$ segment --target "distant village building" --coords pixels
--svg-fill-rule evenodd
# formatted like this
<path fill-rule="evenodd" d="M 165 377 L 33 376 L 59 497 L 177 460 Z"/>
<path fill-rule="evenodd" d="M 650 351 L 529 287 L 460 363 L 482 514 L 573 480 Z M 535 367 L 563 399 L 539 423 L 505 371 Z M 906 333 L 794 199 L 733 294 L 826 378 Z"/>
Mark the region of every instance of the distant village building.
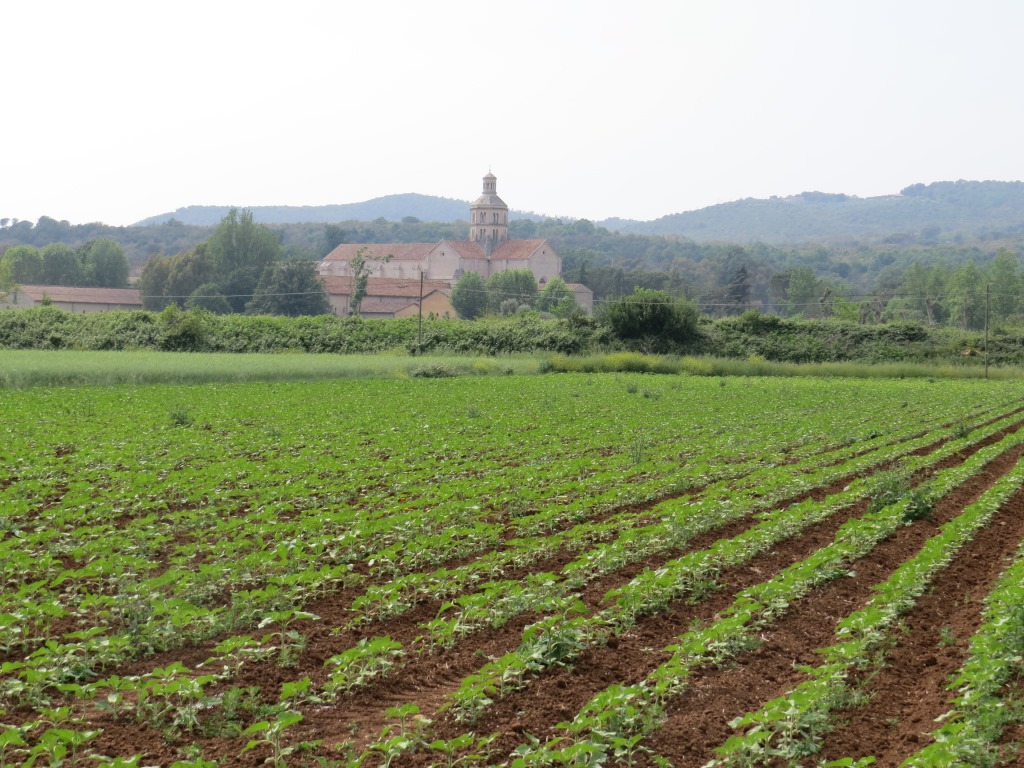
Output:
<path fill-rule="evenodd" d="M 143 306 L 138 289 L 125 288 L 100 288 L 44 285 L 17 285 L 10 293 L 0 299 L 0 309 L 8 308 L 21 309 L 48 304 L 72 312 L 95 312 L 117 310 L 142 310 Z"/>
<path fill-rule="evenodd" d="M 573 291 L 577 305 L 588 315 L 593 314 L 593 307 L 594 295 L 592 289 L 581 283 L 567 283 L 567 287 Z"/>
<path fill-rule="evenodd" d="M 396 318 L 419 315 L 420 292 L 422 287 L 422 313 L 429 315 L 456 317 L 456 312 L 450 302 L 451 287 L 446 281 L 424 280 L 422 286 L 419 279 L 368 278 L 366 294 L 360 305 L 360 315 L 367 318 Z M 350 277 L 329 276 L 320 278 L 336 315 L 346 315 L 351 313 L 351 301 L 354 279 Z"/>
<path fill-rule="evenodd" d="M 496 193 L 496 177 L 489 172 L 483 179 L 483 193 L 470 205 L 470 231 L 468 240 L 444 240 L 434 243 L 384 244 L 341 244 L 321 261 L 318 269 L 336 311 L 346 315 L 345 303 L 334 295 L 330 278 L 353 278 L 350 260 L 363 248 L 370 279 L 366 297 L 361 306 L 361 315 L 370 316 L 370 308 L 397 305 L 402 297 L 407 295 L 409 281 L 416 281 L 417 287 L 421 276 L 439 292 L 448 291 L 467 272 L 478 272 L 485 280 L 492 275 L 509 269 L 525 269 L 531 271 L 541 288 L 552 278 L 561 275 L 561 259 L 545 239 L 513 240 L 508 237 L 508 207 Z M 592 311 L 593 295 L 584 285 L 570 285 L 580 305 L 588 312 Z"/>

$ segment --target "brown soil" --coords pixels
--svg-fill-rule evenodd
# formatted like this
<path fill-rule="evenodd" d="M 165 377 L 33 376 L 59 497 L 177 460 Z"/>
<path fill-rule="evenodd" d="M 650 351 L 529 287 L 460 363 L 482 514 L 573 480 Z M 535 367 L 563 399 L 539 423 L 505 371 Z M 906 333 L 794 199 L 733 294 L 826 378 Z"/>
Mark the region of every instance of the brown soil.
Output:
<path fill-rule="evenodd" d="M 290 729 L 285 742 L 322 741 L 304 758 L 341 761 L 348 751 L 363 749 L 396 720 L 384 710 L 412 702 L 431 723 L 424 732 L 429 739 L 454 737 L 467 731 L 494 735 L 489 762 L 501 762 L 529 736 L 545 739 L 558 735 L 556 723 L 572 718 L 594 694 L 613 683 L 628 684 L 642 680 L 668 656 L 662 649 L 695 622 L 712 620 L 741 589 L 765 580 L 831 541 L 841 523 L 864 512 L 866 501 L 815 525 L 738 568 L 723 572 L 715 590 L 695 601 L 680 600 L 600 646 L 586 649 L 572 667 L 551 669 L 529 681 L 523 689 L 499 699 L 471 726 L 456 721 L 442 708 L 464 677 L 519 645 L 524 627 L 540 617 L 521 614 L 499 629 L 477 631 L 453 648 L 442 652 L 416 652 L 422 624 L 434 618 L 443 601 L 422 601 L 400 617 L 349 629 L 351 600 L 365 588 L 342 589 L 305 607 L 322 618 L 295 625 L 309 641 L 293 666 L 280 667 L 272 661 L 246 664 L 230 686 L 257 687 L 262 703 L 276 702 L 282 683 L 309 677 L 315 688 L 326 679 L 325 661 L 363 638 L 387 635 L 403 644 L 407 653 L 393 672 L 360 690 L 330 703 L 301 705 L 304 721 Z M 815 650 L 829 644 L 837 620 L 864 605 L 875 585 L 916 552 L 941 524 L 955 516 L 1012 467 L 1024 449 L 1016 449 L 990 463 L 983 472 L 941 502 L 929 518 L 902 528 L 850 568 L 851 576 L 837 579 L 795 603 L 783 617 L 761 635 L 759 647 L 724 668 L 698 670 L 685 693 L 669 702 L 664 723 L 644 744 L 679 768 L 703 765 L 732 732 L 727 722 L 793 687 L 804 678 L 795 665 L 818 663 Z M 941 575 L 905 620 L 905 626 L 881 673 L 868 682 L 869 705 L 839 714 L 840 726 L 826 738 L 822 759 L 875 754 L 878 766 L 894 766 L 925 742 L 934 718 L 949 709 L 948 677 L 963 661 L 966 642 L 980 621 L 980 604 L 1004 564 L 1024 537 L 1024 492 L 1019 492 Z M 232 734 L 227 724 L 214 725 L 212 711 L 203 715 L 209 727 L 196 733 L 176 733 L 99 712 L 90 707 L 81 710 L 91 726 L 104 729 L 89 745 L 95 754 L 142 755 L 141 765 L 168 765 L 187 756 L 192 743 L 220 766 L 260 766 L 271 753 L 266 745 L 241 754 L 249 738 Z M 683 550 L 672 550 L 630 565 L 588 585 L 581 596 L 590 610 L 602 608 L 604 594 L 642 571 L 746 530 L 754 521 L 741 520 L 697 538 Z M 176 660 L 193 669 L 210 656 L 217 640 L 145 658 L 104 674 L 139 674 Z M 398 757 L 391 766 L 422 766 L 444 762 L 440 753 L 418 748 Z M 529 570 L 558 572 L 576 553 L 559 553 Z M 818 499 L 842 489 L 848 479 L 787 500 L 787 505 L 809 495 Z M 639 517 L 648 514 L 651 504 L 630 507 Z M 967 458 L 967 451 L 942 464 L 949 467 Z M 4 722 L 20 721 L 19 713 L 9 713 Z M 239 722 L 244 725 L 256 718 L 250 713 Z M 297 754 L 287 765 L 302 764 Z M 520 579 L 526 572 L 505 575 Z"/>

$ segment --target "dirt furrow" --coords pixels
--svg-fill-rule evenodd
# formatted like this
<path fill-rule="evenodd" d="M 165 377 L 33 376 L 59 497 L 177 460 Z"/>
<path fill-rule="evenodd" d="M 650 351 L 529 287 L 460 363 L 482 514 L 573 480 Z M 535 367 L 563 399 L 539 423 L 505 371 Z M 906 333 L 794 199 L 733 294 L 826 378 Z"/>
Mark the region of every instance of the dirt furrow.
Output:
<path fill-rule="evenodd" d="M 571 669 L 554 669 L 531 681 L 527 688 L 496 701 L 472 727 L 477 733 L 499 733 L 494 745 L 497 754 L 505 753 L 523 741 L 524 734 L 545 738 L 555 734 L 554 724 L 571 717 L 597 692 L 614 682 L 624 684 L 637 683 L 668 656 L 660 650 L 670 643 L 693 622 L 709 620 L 732 600 L 737 591 L 764 580 L 788 565 L 805 557 L 832 540 L 838 527 L 853 516 L 863 514 L 867 501 L 808 528 L 798 539 L 781 543 L 773 551 L 757 557 L 744 566 L 723 572 L 720 583 L 724 588 L 694 605 L 680 600 L 666 612 L 645 618 L 623 635 L 611 639 L 608 646 L 587 649 Z M 465 725 L 442 717 L 435 725 L 435 732 L 449 738 L 465 730 Z M 963 454 L 945 460 L 939 467 L 954 466 L 967 457 Z M 720 538 L 725 531 L 718 530 L 712 538 Z"/>
<path fill-rule="evenodd" d="M 836 527 L 852 515 L 863 512 L 863 504 L 811 527 L 794 542 L 782 545 L 746 566 L 723 574 L 721 590 L 695 606 L 679 601 L 669 612 L 650 617 L 605 647 L 588 649 L 572 670 L 555 670 L 536 679 L 526 690 L 498 702 L 472 729 L 478 733 L 501 733 L 495 744 L 498 753 L 521 742 L 525 732 L 544 736 L 555 722 L 572 716 L 592 694 L 613 682 L 636 682 L 666 657 L 660 649 L 671 642 L 693 620 L 707 620 L 731 600 L 733 592 L 757 582 L 830 541 Z M 465 675 L 517 646 L 524 626 L 538 617 L 524 614 L 500 629 L 475 632 L 450 651 L 432 654 L 408 654 L 402 669 L 356 693 L 329 704 L 302 706 L 306 721 L 294 729 L 295 739 L 323 739 L 322 753 L 340 757 L 331 745 L 353 740 L 358 747 L 375 738 L 389 721 L 383 710 L 413 700 L 428 717 L 436 718 L 436 734 L 452 736 L 467 729 L 436 712 Z M 324 661 L 364 637 L 388 634 L 408 647 L 422 631 L 416 624 L 433 619 L 442 601 L 423 600 L 405 615 L 348 631 L 340 626 L 352 618 L 350 603 L 363 587 L 344 589 L 308 604 L 307 609 L 319 614 L 322 620 L 296 624 L 310 642 L 294 667 L 279 667 L 271 662 L 247 665 L 231 686 L 260 686 L 265 704 L 275 700 L 282 683 L 308 676 L 317 684 L 325 678 Z M 110 754 L 144 752 L 150 760 L 167 754 L 164 738 L 153 729 L 104 717 L 97 724 L 107 729 L 96 744 L 110 748 Z M 606 590 L 626 582 L 645 567 L 656 567 L 683 550 L 651 557 L 600 579 L 586 589 L 585 600 L 595 609 Z M 192 668 L 211 655 L 212 642 L 191 648 L 174 650 L 127 665 L 119 674 L 136 674 L 174 660 Z M 237 738 L 199 737 L 205 755 L 221 758 L 221 765 L 248 765 L 237 757 L 245 741 Z M 692 540 L 684 551 L 698 550 L 720 538 L 735 536 L 755 523 L 749 517 Z M 539 570 L 557 571 L 578 554 L 564 552 L 522 570 L 521 575 Z M 852 478 L 804 493 L 776 505 L 782 507 L 808 497 L 820 498 L 837 491 Z M 982 442 L 943 462 L 944 467 L 955 464 L 1001 435 Z M 411 755 L 408 764 L 416 764 L 421 756 Z"/>
<path fill-rule="evenodd" d="M 984 601 L 1004 567 L 1008 565 L 1024 536 L 1024 488 L 1012 496 L 988 525 L 961 552 L 905 617 L 901 625 L 905 628 L 886 655 L 885 664 L 864 690 L 871 698 L 865 706 L 836 714 L 845 724 L 826 737 L 821 755 L 829 759 L 872 754 L 881 766 L 896 765 L 930 740 L 928 734 L 936 728 L 935 718 L 949 710 L 952 695 L 945 685 L 966 659 L 969 639 L 977 630 L 983 618 Z"/>
<path fill-rule="evenodd" d="M 665 723 L 646 742 L 646 746 L 669 759 L 677 766 L 702 765 L 714 756 L 713 749 L 725 742 L 733 732 L 727 722 L 785 693 L 807 677 L 795 667 L 799 665 L 817 665 L 822 661 L 815 651 L 833 642 L 836 621 L 864 605 L 871 596 L 873 586 L 887 579 L 898 566 L 919 551 L 924 542 L 938 531 L 939 527 L 979 497 L 1001 476 L 1010 470 L 1024 451 L 1024 447 L 1018 447 L 990 462 L 985 469 L 936 505 L 930 517 L 902 528 L 850 567 L 851 576 L 834 580 L 793 605 L 782 619 L 761 635 L 761 646 L 736 660 L 732 667 L 700 671 L 692 677 L 687 692 L 670 703 Z"/>

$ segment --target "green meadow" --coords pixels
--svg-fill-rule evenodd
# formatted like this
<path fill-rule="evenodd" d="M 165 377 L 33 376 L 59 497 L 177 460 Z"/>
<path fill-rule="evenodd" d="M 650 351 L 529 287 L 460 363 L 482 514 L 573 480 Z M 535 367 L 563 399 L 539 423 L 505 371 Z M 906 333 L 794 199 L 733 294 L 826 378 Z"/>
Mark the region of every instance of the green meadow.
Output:
<path fill-rule="evenodd" d="M 616 352 L 588 355 L 524 354 L 502 356 L 442 355 L 437 354 L 414 356 L 403 352 L 343 355 L 300 353 L 245 354 L 147 351 L 0 350 L 0 390 L 42 386 L 83 386 L 87 385 L 236 383 L 266 381 L 308 381 L 332 379 L 394 379 L 505 375 L 531 375 L 541 373 L 643 373 L 711 377 L 768 377 L 990 379 L 1011 380 L 1024 378 L 1024 369 L 1010 366 L 932 365 L 917 363 L 791 363 L 770 361 L 754 356 L 744 359 L 697 356 L 652 355 L 633 352 Z"/>

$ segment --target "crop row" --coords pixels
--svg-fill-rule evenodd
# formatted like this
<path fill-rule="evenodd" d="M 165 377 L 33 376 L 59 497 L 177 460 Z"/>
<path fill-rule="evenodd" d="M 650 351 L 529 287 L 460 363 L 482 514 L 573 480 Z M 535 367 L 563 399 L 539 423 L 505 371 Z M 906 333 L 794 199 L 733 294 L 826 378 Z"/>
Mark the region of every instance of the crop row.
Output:
<path fill-rule="evenodd" d="M 357 583 L 362 577 L 351 572 L 351 563 L 363 560 L 379 574 L 400 579 L 382 588 L 384 598 L 400 589 L 402 575 L 409 571 L 411 580 L 430 583 L 435 594 L 445 594 L 443 571 L 427 576 L 410 568 L 423 564 L 417 552 L 434 561 L 466 556 L 495 546 L 500 527 L 478 521 L 462 527 L 436 510 L 426 519 L 421 510 L 361 520 L 353 529 L 351 514 L 325 512 L 282 524 L 213 516 L 211 547 L 192 541 L 174 544 L 163 569 L 145 579 L 149 550 L 166 548 L 172 532 L 152 530 L 158 516 L 152 513 L 140 519 L 144 529 L 127 531 L 122 538 L 107 526 L 77 526 L 72 531 L 77 545 L 63 556 L 85 564 L 78 568 L 47 568 L 52 580 L 38 580 L 40 565 L 46 566 L 48 557 L 33 549 L 24 530 L 16 530 L 8 567 L 35 574 L 36 578 L 11 593 L 11 604 L 46 606 L 30 619 L 37 624 L 29 634 L 39 636 L 49 622 L 71 616 L 87 628 L 97 619 L 132 628 L 132 645 L 166 648 L 167 635 L 179 636 L 181 626 L 190 626 L 193 638 L 215 633 L 219 626 L 239 626 L 261 617 L 262 612 L 285 609 L 335 587 Z M 473 566 L 473 572 L 496 575 L 506 563 L 527 564 L 560 545 L 557 541 L 538 546 L 536 537 L 514 539 L 510 551 L 486 556 Z M 577 542 L 607 535 L 624 524 L 621 520 L 588 531 L 577 526 L 566 539 Z M 210 624 L 211 612 L 202 608 L 212 600 L 220 600 L 227 590 L 232 596 L 226 619 Z M 187 617 L 165 631 L 157 630 L 139 638 L 144 625 L 171 615 Z M 8 628 L 15 626 L 16 611 L 6 612 Z M 768 481 L 762 472 L 752 474 L 757 481 Z M 59 530 L 48 526 L 40 531 L 49 535 Z M 431 533 L 441 522 L 446 525 L 439 533 Z M 7 645 L 18 639 L 9 635 Z M 246 549 L 233 548 L 235 541 Z"/>
<path fill-rule="evenodd" d="M 883 651 L 890 633 L 901 616 L 911 608 L 935 575 L 976 532 L 988 522 L 1007 498 L 1024 484 L 1024 463 L 1022 459 L 1017 466 L 929 540 L 917 555 L 901 564 L 888 580 L 876 587 L 875 594 L 867 605 L 839 622 L 836 629 L 836 643 L 818 651 L 825 660 L 819 666 L 805 670 L 808 679 L 786 694 L 765 704 L 760 710 L 737 718 L 731 725 L 745 732 L 734 737 L 719 750 L 721 757 L 708 766 L 749 766 L 777 757 L 791 760 L 814 754 L 818 751 L 821 737 L 830 727 L 830 712 L 856 699 L 858 693 L 849 680 L 854 669 L 863 672 L 884 663 Z"/>
<path fill-rule="evenodd" d="M 656 572 L 648 571 L 607 596 L 616 603 L 587 622 L 596 630 L 584 632 L 581 620 L 576 645 L 600 640 L 609 627 L 625 628 L 654 607 L 663 607 L 696 584 L 705 583 L 717 568 L 737 565 L 780 540 L 866 495 L 871 484 L 860 480 L 822 504 L 810 500 L 771 515 L 738 538 L 670 562 Z M 166 610 L 154 612 L 149 629 L 137 625 L 116 636 L 93 630 L 84 637 L 70 637 L 71 643 L 49 643 L 28 657 L 21 675 L 36 677 L 40 669 L 67 669 L 67 659 L 76 660 L 69 673 L 75 680 L 92 667 L 103 669 L 137 651 L 140 636 L 152 642 L 154 637 L 184 638 L 207 622 L 200 609 L 167 601 Z M 529 610 L 543 612 L 559 605 L 571 605 L 576 601 L 552 575 L 540 574 L 525 587 L 499 582 L 482 585 L 481 589 L 441 608 L 450 613 L 426 625 L 428 644 L 449 645 L 481 624 L 497 627 L 512 616 Z M 755 509 L 774 500 L 770 482 L 765 484 L 766 489 L 756 502 L 734 491 L 725 501 L 712 497 L 712 504 L 693 502 L 684 520 L 675 515 L 673 526 L 662 525 L 661 546 L 681 546 L 687 539 L 743 512 L 745 500 Z M 354 600 L 353 609 L 363 614 L 370 600 L 377 604 L 376 618 L 394 616 L 413 602 L 417 588 L 426 590 L 427 596 L 440 597 L 451 587 L 434 571 L 415 579 L 402 575 Z M 999 421 L 986 430 L 949 443 L 933 454 L 910 461 L 904 474 L 948 456 L 1000 425 Z M 863 453 L 848 464 L 833 465 L 822 471 L 827 478 L 841 477 L 881 460 L 875 453 Z M 273 603 L 263 608 L 251 607 L 245 617 L 294 619 L 295 610 Z M 504 552 L 495 552 L 460 569 L 471 576 L 496 570 L 495 561 Z M 619 560 L 650 553 L 652 547 L 638 547 L 636 538 L 627 536 L 616 540 L 622 545 Z M 534 657 L 528 662 L 522 662 L 518 669 L 537 671 L 537 656 L 529 638 L 517 658 Z M 565 567 L 575 587 L 587 580 L 578 567 L 579 559 Z M 233 625 L 238 622 L 240 597 L 249 598 L 252 592 L 237 593 L 229 615 Z M 269 599 L 287 602 L 289 595 L 283 591 L 260 590 Z M 922 439 L 894 446 L 905 452 L 921 443 Z M 111 605 L 124 600 L 123 593 L 108 597 Z M 755 481 L 763 481 L 770 472 L 754 473 Z M 312 580 L 326 573 L 323 568 L 308 575 Z M 507 682 L 510 673 L 505 668 L 499 676 Z M 782 475 L 792 469 L 788 467 L 773 471 Z M 678 499 L 668 503 L 670 507 L 680 507 Z M 235 666 L 231 659 L 222 660 L 228 667 Z M 549 542 L 558 543 L 558 537 L 549 537 Z"/>
<path fill-rule="evenodd" d="M 715 588 L 724 569 L 737 567 L 818 522 L 956 457 L 1017 422 L 1019 399 L 1010 386 L 857 381 L 813 388 L 805 383 L 567 376 L 547 379 L 208 387 L 199 401 L 170 388 L 17 392 L 0 405 L 3 462 L 0 477 L 0 565 L 5 586 L 0 602 L 0 690 L 13 750 L 79 750 L 101 730 L 131 721 L 201 742 L 209 720 L 229 722 L 250 751 L 288 750 L 305 714 L 337 707 L 424 654 L 460 652 L 474 633 L 529 615 L 516 649 L 479 667 L 452 688 L 448 715 L 471 719 L 492 700 L 632 626 L 647 614 Z M 742 593 L 718 624 L 749 610 L 733 642 L 762 626 L 797 581 Z M 315 610 L 342 600 L 347 619 L 334 628 L 352 641 L 322 653 L 308 646 Z M 682 668 L 669 662 L 641 685 L 614 690 L 643 723 L 657 722 L 650 692 Z M 918 487 L 928 499 L 1015 442 L 1015 434 Z M 395 626 L 409 610 L 433 601 L 439 611 L 398 642 L 375 622 Z M 253 670 L 281 666 L 295 674 L 274 675 L 280 689 L 248 693 L 236 681 Z M 379 760 L 407 753 L 404 733 L 392 730 L 367 747 Z M 429 748 L 454 760 L 486 750 L 485 742 L 462 738 Z M 707 547 L 686 551 L 692 541 L 732 522 L 744 529 Z M 611 589 L 595 607 L 582 589 L 607 578 Z M 902 519 L 894 512 L 862 539 L 875 540 Z M 204 663 L 174 661 L 175 654 L 199 646 Z M 333 423 L 323 417 L 325 404 L 338 404 L 344 417 Z M 641 561 L 652 564 L 634 578 L 617 574 Z M 617 731 L 629 741 L 653 726 Z M 862 540 L 844 525 L 842 542 Z"/>
<path fill-rule="evenodd" d="M 756 634 L 776 620 L 795 601 L 820 584 L 846 573 L 849 563 L 863 555 L 901 526 L 913 521 L 919 509 L 925 509 L 972 476 L 997 455 L 1024 442 L 1024 432 L 1016 432 L 995 445 L 983 449 L 963 464 L 946 470 L 917 488 L 913 494 L 841 526 L 832 544 L 818 550 L 808 558 L 783 570 L 778 576 L 742 591 L 728 608 L 718 613 L 718 618 L 709 625 L 687 632 L 666 650 L 673 654 L 641 683 L 631 686 L 615 685 L 596 695 L 573 721 L 564 725 L 565 734 L 545 744 L 521 745 L 519 761 L 541 764 L 563 761 L 570 754 L 612 750 L 619 738 L 639 744 L 639 738 L 658 726 L 665 701 L 686 691 L 689 676 L 699 667 L 718 664 L 751 647 Z M 1007 495 L 1015 478 L 1019 486 L 1020 476 L 1002 483 L 994 494 Z"/>

